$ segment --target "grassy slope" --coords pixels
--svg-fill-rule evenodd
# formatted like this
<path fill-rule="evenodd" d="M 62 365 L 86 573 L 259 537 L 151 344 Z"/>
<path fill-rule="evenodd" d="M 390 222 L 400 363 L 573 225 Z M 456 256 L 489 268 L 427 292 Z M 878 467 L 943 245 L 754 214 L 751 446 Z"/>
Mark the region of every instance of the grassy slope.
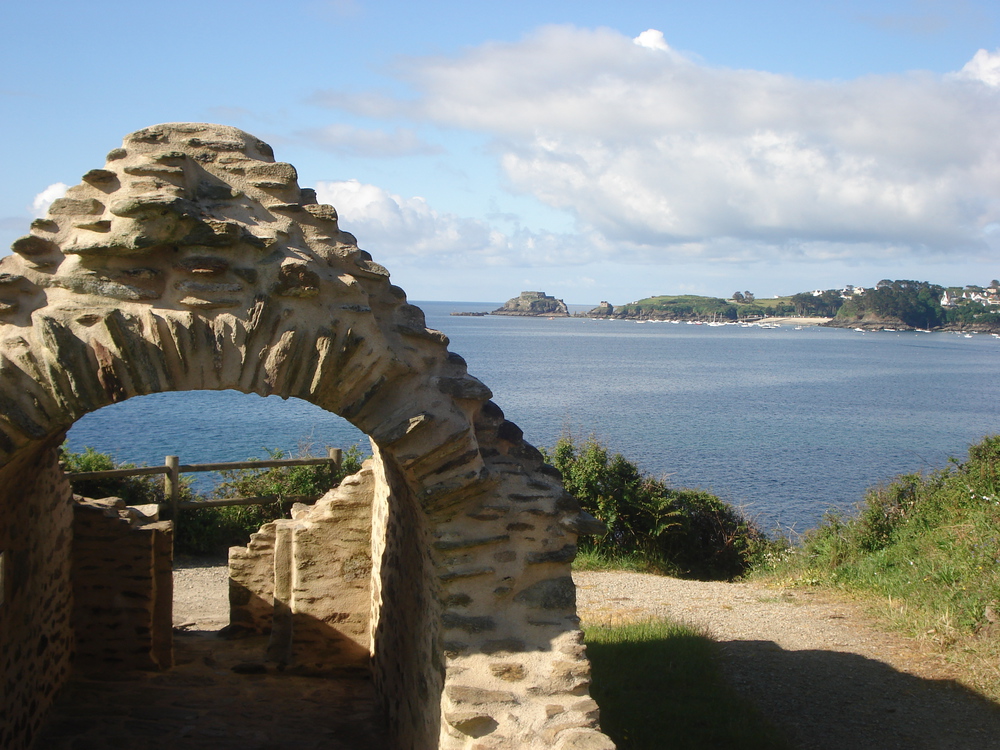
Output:
<path fill-rule="evenodd" d="M 856 517 L 829 516 L 821 527 L 806 535 L 800 546 L 758 571 L 757 576 L 793 585 L 820 585 L 848 591 L 865 598 L 884 621 L 911 636 L 929 639 L 966 672 L 968 684 L 997 701 L 1000 696 L 1000 577 L 1000 436 L 993 436 L 970 448 L 969 460 L 930 474 L 899 476 L 888 485 L 870 491 Z"/>

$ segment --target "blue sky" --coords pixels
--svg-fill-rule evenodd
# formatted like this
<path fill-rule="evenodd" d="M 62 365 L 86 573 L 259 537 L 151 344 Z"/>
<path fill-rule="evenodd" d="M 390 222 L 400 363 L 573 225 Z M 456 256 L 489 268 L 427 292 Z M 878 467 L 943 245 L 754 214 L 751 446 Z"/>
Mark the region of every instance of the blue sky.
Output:
<path fill-rule="evenodd" d="M 0 192 L 0 239 L 7 248 L 64 185 L 73 185 L 130 131 L 164 121 L 207 121 L 234 125 L 261 137 L 340 213 L 341 222 L 414 299 L 499 301 L 535 288 L 574 303 L 627 302 L 654 294 L 729 294 L 738 289 L 764 296 L 896 278 L 986 284 L 1000 274 L 1000 8 L 995 1 L 679 2 L 431 2 L 174 0 L 170 3 L 58 1 L 0 6 L 0 133 L 6 146 Z"/>

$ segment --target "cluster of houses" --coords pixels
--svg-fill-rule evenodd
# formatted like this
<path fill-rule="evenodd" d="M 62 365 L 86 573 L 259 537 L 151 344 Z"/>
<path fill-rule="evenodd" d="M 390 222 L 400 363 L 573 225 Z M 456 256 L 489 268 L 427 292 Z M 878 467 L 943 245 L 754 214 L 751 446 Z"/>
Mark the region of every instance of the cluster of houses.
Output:
<path fill-rule="evenodd" d="M 952 287 L 945 290 L 940 301 L 941 307 L 953 307 L 965 301 L 974 302 L 992 306 L 1000 306 L 1000 283 L 994 281 L 987 288 L 970 285 L 963 288 Z M 848 285 L 840 290 L 840 296 L 844 299 L 850 299 L 855 296 L 864 295 L 866 287 L 856 287 L 852 285 Z M 814 290 L 811 294 L 815 297 L 821 296 L 825 290 Z M 882 286 L 885 282 L 880 282 L 875 288 Z"/>
<path fill-rule="evenodd" d="M 840 290 L 840 296 L 845 299 L 849 299 L 856 295 L 860 296 L 866 291 L 866 287 L 856 287 L 852 285 L 847 285 Z M 817 297 L 821 296 L 826 290 L 812 290 L 812 296 Z"/>
<path fill-rule="evenodd" d="M 994 286 L 984 288 L 968 286 L 961 290 L 946 289 L 942 296 L 940 303 L 942 307 L 952 307 L 958 305 L 961 299 L 980 303 L 984 305 L 1000 305 L 1000 287 Z"/>

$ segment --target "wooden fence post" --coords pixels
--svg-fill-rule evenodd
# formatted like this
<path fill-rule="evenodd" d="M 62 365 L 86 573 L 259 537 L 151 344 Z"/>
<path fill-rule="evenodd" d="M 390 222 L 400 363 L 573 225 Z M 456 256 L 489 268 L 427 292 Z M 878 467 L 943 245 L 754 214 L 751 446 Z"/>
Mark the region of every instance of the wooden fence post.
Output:
<path fill-rule="evenodd" d="M 328 448 L 328 454 L 330 459 L 334 464 L 334 465 L 338 470 L 342 465 L 343 455 L 343 451 L 339 448 Z"/>
<path fill-rule="evenodd" d="M 173 521 L 176 535 L 176 528 L 179 518 L 179 510 L 178 505 L 180 492 L 179 475 L 179 457 L 174 455 L 169 455 L 165 457 L 165 467 L 169 470 L 164 475 L 164 497 L 165 501 L 170 503 Z"/>

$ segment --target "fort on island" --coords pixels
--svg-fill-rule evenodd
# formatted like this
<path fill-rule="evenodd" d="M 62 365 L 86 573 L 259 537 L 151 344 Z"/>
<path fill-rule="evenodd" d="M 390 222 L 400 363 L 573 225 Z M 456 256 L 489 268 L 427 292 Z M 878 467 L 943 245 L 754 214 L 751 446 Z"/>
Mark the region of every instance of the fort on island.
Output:
<path fill-rule="evenodd" d="M 272 633 L 263 662 L 297 673 L 359 672 L 370 681 L 391 748 L 611 750 L 615 745 L 599 730 L 570 571 L 579 536 L 601 528 L 564 489 L 558 475 L 493 401 L 488 387 L 467 373 L 464 361 L 389 279 L 389 273 L 338 226 L 337 211 L 298 184 L 295 167 L 276 160 L 268 144 L 233 127 L 175 122 L 133 132 L 37 220 L 0 263 L 0 694 L 0 747 L 27 750 L 44 724 L 53 699 L 75 670 L 172 670 L 172 525 L 151 509 L 126 509 L 110 500 L 76 498 L 59 464 L 59 448 L 69 427 L 83 415 L 135 396 L 170 391 L 221 390 L 299 398 L 344 417 L 369 436 L 374 454 L 362 470 L 311 507 L 262 528 L 247 547 L 230 552 L 231 621 L 250 631 Z M 567 314 L 563 303 L 540 294 L 526 305 L 546 305 L 546 315 Z"/>
<path fill-rule="evenodd" d="M 527 316 L 569 317 L 569 312 L 567 306 L 563 300 L 557 299 L 539 291 L 523 291 L 518 297 L 510 299 L 501 307 L 490 313 L 494 315 Z"/>

